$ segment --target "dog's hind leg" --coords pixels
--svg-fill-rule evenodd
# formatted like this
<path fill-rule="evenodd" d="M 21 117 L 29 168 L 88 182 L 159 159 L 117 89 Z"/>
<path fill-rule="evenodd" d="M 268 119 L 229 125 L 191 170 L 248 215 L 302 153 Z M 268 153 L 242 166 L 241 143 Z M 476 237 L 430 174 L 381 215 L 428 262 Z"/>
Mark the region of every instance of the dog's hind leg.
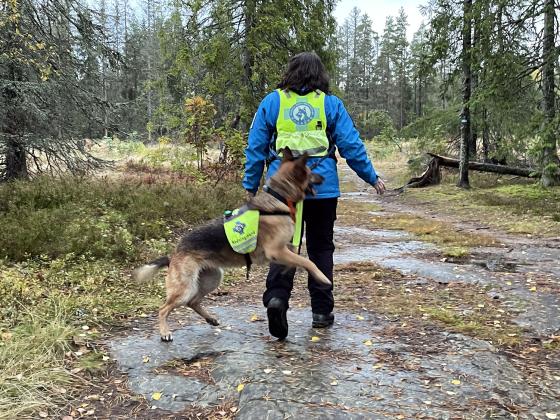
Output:
<path fill-rule="evenodd" d="M 201 304 L 203 297 L 217 288 L 223 279 L 223 270 L 220 268 L 205 268 L 199 272 L 198 281 L 198 293 L 188 304 L 194 311 L 204 318 L 207 323 L 215 326 L 219 325 L 217 318 L 206 310 Z"/>
<path fill-rule="evenodd" d="M 180 261 L 172 260 L 166 281 L 167 298 L 165 303 L 159 311 L 159 328 L 162 341 L 169 342 L 173 340 L 168 321 L 168 317 L 172 310 L 181 305 L 190 303 L 198 294 L 198 274 L 200 269 L 194 261 Z"/>

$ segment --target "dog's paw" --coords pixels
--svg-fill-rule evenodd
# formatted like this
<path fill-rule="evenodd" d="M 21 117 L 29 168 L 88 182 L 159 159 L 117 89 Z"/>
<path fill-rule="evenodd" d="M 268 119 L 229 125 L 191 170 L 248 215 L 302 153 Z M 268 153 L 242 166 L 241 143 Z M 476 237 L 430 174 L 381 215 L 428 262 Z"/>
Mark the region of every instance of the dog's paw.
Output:
<path fill-rule="evenodd" d="M 171 333 L 167 333 L 169 334 L 163 335 L 161 337 L 161 341 L 166 342 L 171 342 L 173 341 L 173 337 Z"/>
<path fill-rule="evenodd" d="M 206 322 L 209 324 L 213 326 L 217 326 L 219 325 L 219 321 L 215 318 L 208 318 L 207 317 Z"/>

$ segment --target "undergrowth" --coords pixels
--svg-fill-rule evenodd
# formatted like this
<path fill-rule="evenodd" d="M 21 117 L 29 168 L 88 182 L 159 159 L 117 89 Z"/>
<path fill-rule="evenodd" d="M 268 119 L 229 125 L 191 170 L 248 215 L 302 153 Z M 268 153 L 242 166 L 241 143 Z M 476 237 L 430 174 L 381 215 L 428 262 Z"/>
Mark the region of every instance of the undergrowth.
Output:
<path fill-rule="evenodd" d="M 98 352 L 92 351 L 78 361 L 71 350 L 77 332 L 88 340 L 93 339 L 108 326 L 121 325 L 128 320 L 153 311 L 161 304 L 164 294 L 162 281 L 139 285 L 129 279 L 132 269 L 151 258 L 166 254 L 172 249 L 181 230 L 221 214 L 226 209 L 236 208 L 242 201 L 243 193 L 239 184 L 190 183 L 187 179 L 171 181 L 155 177 L 145 184 L 141 178 L 89 179 L 66 178 L 54 179 L 44 177 L 28 182 L 13 182 L 0 186 L 0 319 L 0 418 L 36 417 L 40 414 L 57 414 L 63 404 L 72 398 L 72 391 L 82 379 L 72 373 L 72 367 L 76 365 L 89 369 L 103 363 Z"/>
<path fill-rule="evenodd" d="M 40 256 L 55 258 L 69 254 L 90 256 L 105 259 L 134 260 L 139 254 L 144 240 L 170 238 L 173 230 L 219 215 L 227 208 L 234 208 L 242 199 L 241 189 L 237 185 L 229 184 L 210 185 L 206 184 L 191 184 L 187 180 L 146 184 L 139 181 L 99 179 L 83 179 L 69 178 L 57 180 L 45 177 L 36 179 L 31 182 L 14 182 L 0 187 L 0 251 L 0 257 L 12 261 L 21 261 Z"/>

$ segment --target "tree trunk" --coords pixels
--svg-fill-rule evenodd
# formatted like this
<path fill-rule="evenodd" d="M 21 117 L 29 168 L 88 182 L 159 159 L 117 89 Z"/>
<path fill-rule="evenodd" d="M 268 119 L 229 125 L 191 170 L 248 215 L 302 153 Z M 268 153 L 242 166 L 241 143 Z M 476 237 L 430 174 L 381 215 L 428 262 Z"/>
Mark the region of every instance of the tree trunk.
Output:
<path fill-rule="evenodd" d="M 6 167 L 4 177 L 6 180 L 23 179 L 28 177 L 27 161 L 26 158 L 27 157 L 25 149 L 22 144 L 17 141 L 9 140 L 7 144 L 6 161 Z"/>
<path fill-rule="evenodd" d="M 463 106 L 461 116 L 461 149 L 460 153 L 459 178 L 457 186 L 463 188 L 469 188 L 468 166 L 469 160 L 469 150 L 471 135 L 471 130 L 470 111 L 469 104 L 471 96 L 471 34 L 472 18 L 471 14 L 472 8 L 472 0 L 464 0 L 463 5 L 463 44 L 462 48 L 463 74 Z"/>
<path fill-rule="evenodd" d="M 482 140 L 483 158 L 484 162 L 488 162 L 489 160 L 489 152 L 490 144 L 489 133 L 489 129 L 487 120 L 488 116 L 487 108 L 483 108 L 482 113 L 482 123 L 483 129 L 482 136 Z"/>
<path fill-rule="evenodd" d="M 555 40 L 555 0 L 545 0 L 544 11 L 543 71 L 542 79 L 543 99 L 543 106 L 545 118 L 542 137 L 543 137 L 543 143 L 542 164 L 543 168 L 541 181 L 544 186 L 553 186 L 560 185 L 560 162 L 557 152 L 556 131 L 554 128 L 555 112 L 555 68 L 557 53 L 554 42 Z"/>
<path fill-rule="evenodd" d="M 530 168 L 521 168 L 504 165 L 478 162 L 469 162 L 467 167 L 471 170 L 494 173 L 534 178 L 538 178 L 541 174 Z M 427 153 L 435 159 L 439 160 L 439 166 L 446 167 L 459 168 L 461 164 L 459 160 L 439 155 L 431 153 Z"/>

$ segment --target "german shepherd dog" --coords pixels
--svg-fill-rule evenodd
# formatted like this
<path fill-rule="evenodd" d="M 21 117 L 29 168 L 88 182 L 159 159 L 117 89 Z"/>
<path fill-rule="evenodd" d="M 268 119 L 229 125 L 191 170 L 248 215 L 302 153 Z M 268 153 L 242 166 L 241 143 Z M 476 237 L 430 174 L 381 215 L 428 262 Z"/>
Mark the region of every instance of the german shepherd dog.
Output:
<path fill-rule="evenodd" d="M 223 268 L 244 266 L 250 261 L 256 264 L 263 264 L 270 261 L 292 267 L 300 267 L 305 269 L 319 282 L 330 285 L 331 283 L 312 261 L 297 254 L 290 249 L 290 243 L 294 233 L 294 204 L 304 199 L 307 191 L 312 191 L 312 184 L 320 184 L 323 180 L 322 176 L 312 173 L 306 164 L 307 154 L 295 159 L 289 148 L 285 148 L 279 171 L 268 180 L 266 190 L 249 199 L 247 203 L 248 209 L 258 209 L 260 214 L 256 249 L 249 254 L 250 260 L 244 255 L 235 252 L 231 247 L 226 237 L 222 218 L 216 219 L 191 231 L 182 237 L 172 257 L 161 257 L 135 270 L 132 277 L 140 281 L 145 281 L 153 277 L 156 272 L 165 266 L 169 267 L 166 280 L 166 301 L 159 311 L 159 328 L 162 341 L 168 342 L 173 340 L 167 319 L 172 310 L 181 305 L 187 305 L 212 325 L 219 325 L 218 320 L 201 305 L 203 297 L 217 288 L 223 277 Z"/>

